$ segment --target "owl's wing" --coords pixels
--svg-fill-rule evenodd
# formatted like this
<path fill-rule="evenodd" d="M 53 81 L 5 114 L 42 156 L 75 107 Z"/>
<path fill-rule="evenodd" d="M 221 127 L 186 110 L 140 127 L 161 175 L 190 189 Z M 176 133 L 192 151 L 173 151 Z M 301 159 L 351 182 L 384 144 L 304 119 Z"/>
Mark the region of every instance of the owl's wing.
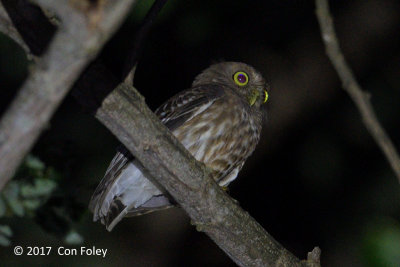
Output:
<path fill-rule="evenodd" d="M 140 170 L 131 171 L 134 159 L 126 148 L 120 147 L 118 152 L 110 164 L 102 180 L 96 189 L 90 201 L 89 208 L 94 214 L 94 221 L 100 219 L 106 225 L 109 230 L 125 216 L 139 215 L 145 213 L 157 210 L 163 207 L 167 207 L 172 205 L 156 188 L 149 190 L 151 183 L 141 174 Z M 196 87 L 183 91 L 171 98 L 157 109 L 155 112 L 163 123 L 172 131 L 180 126 L 186 121 L 203 111 L 208 107 L 223 94 L 223 88 L 215 85 Z M 138 184 L 149 192 L 155 192 L 146 201 L 142 195 L 142 192 L 136 191 L 139 196 L 128 196 L 135 188 L 129 188 L 133 184 Z M 131 208 L 130 204 L 134 204 L 135 208 Z M 133 203 L 125 203 L 131 201 Z M 141 205 L 137 205 L 140 201 Z"/>
<path fill-rule="evenodd" d="M 173 131 L 179 127 L 185 122 L 206 109 L 208 107 L 217 99 L 223 95 L 224 93 L 223 87 L 218 85 L 204 85 L 185 90 L 171 98 L 158 108 L 155 113 L 160 119 L 169 129 L 171 131 Z"/>

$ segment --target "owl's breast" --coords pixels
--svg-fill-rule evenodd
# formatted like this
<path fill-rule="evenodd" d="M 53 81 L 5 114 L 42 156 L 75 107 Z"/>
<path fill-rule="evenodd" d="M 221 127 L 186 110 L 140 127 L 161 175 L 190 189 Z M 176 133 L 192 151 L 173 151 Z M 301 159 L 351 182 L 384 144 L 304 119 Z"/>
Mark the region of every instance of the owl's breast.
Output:
<path fill-rule="evenodd" d="M 234 170 L 239 171 L 245 160 L 254 150 L 259 138 L 261 127 L 261 120 L 256 117 L 244 107 L 242 103 L 233 99 L 228 99 L 220 98 L 201 112 L 184 123 L 172 132 L 178 139 L 193 156 L 215 172 L 213 178 L 217 180 L 227 175 Z"/>

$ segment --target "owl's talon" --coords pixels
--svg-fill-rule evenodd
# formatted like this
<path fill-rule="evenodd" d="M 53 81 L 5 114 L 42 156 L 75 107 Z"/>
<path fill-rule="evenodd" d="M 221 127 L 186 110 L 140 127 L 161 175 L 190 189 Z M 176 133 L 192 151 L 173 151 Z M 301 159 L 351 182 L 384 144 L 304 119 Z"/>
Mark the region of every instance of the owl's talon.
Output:
<path fill-rule="evenodd" d="M 197 231 L 199 232 L 203 232 L 213 224 L 209 223 L 196 222 L 192 220 L 190 222 L 191 225 L 195 226 Z"/>
<path fill-rule="evenodd" d="M 235 204 L 240 205 L 239 201 L 233 198 L 231 198 L 234 202 Z"/>

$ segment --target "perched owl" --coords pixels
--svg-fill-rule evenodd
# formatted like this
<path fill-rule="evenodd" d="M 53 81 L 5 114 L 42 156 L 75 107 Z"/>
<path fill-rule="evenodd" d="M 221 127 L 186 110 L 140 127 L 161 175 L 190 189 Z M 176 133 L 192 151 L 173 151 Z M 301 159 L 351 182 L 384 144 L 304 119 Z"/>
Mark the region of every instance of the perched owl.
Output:
<path fill-rule="evenodd" d="M 222 62 L 211 66 L 196 77 L 191 88 L 181 92 L 170 99 L 156 110 L 156 114 L 175 136 L 196 159 L 204 163 L 212 172 L 212 177 L 220 186 L 225 187 L 236 178 L 245 161 L 253 152 L 259 140 L 262 124 L 262 114 L 261 106 L 268 100 L 267 85 L 261 74 L 247 64 L 236 62 Z M 104 177 L 92 196 L 89 207 L 94 214 L 94 221 L 100 219 L 109 231 L 124 217 L 138 215 L 174 206 L 173 200 L 168 197 L 161 187 L 157 185 L 146 176 L 139 162 L 132 157 L 123 147 L 115 156 L 107 170 Z"/>

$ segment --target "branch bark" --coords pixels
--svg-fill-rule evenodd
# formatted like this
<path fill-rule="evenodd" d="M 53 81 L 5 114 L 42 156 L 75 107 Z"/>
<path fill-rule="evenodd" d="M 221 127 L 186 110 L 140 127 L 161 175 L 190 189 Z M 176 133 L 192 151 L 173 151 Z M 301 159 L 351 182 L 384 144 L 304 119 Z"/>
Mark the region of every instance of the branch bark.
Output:
<path fill-rule="evenodd" d="M 340 78 L 344 90 L 348 93 L 358 109 L 362 117 L 364 124 L 388 160 L 400 183 L 400 159 L 394 145 L 378 120 L 370 101 L 370 94 L 364 92 L 356 80 L 353 73 L 345 59 L 339 46 L 338 39 L 335 32 L 332 17 L 329 10 L 328 0 L 316 0 L 316 12 L 327 54 Z"/>
<path fill-rule="evenodd" d="M 100 1 L 94 6 L 88 1 L 84 1 L 89 6 L 82 6 L 73 1 L 64 0 L 55 2 L 50 0 L 35 0 L 41 7 L 55 11 L 62 21 L 60 27 L 46 53 L 37 64 L 2 118 L 0 122 L 0 191 L 14 173 L 24 156 L 29 151 L 48 122 L 55 110 L 83 69 L 96 54 L 122 21 L 135 0 L 121 1 Z"/>
<path fill-rule="evenodd" d="M 159 120 L 146 105 L 142 96 L 130 85 L 123 83 L 104 99 L 102 106 L 96 111 L 96 116 L 128 149 L 141 163 L 151 176 L 168 191 L 187 213 L 198 230 L 204 232 L 234 261 L 240 266 L 318 266 L 314 257 L 306 261 L 301 261 L 284 248 L 267 233 L 260 225 L 231 198 L 208 176 L 208 172 L 204 165 L 194 159 L 189 153 Z"/>

